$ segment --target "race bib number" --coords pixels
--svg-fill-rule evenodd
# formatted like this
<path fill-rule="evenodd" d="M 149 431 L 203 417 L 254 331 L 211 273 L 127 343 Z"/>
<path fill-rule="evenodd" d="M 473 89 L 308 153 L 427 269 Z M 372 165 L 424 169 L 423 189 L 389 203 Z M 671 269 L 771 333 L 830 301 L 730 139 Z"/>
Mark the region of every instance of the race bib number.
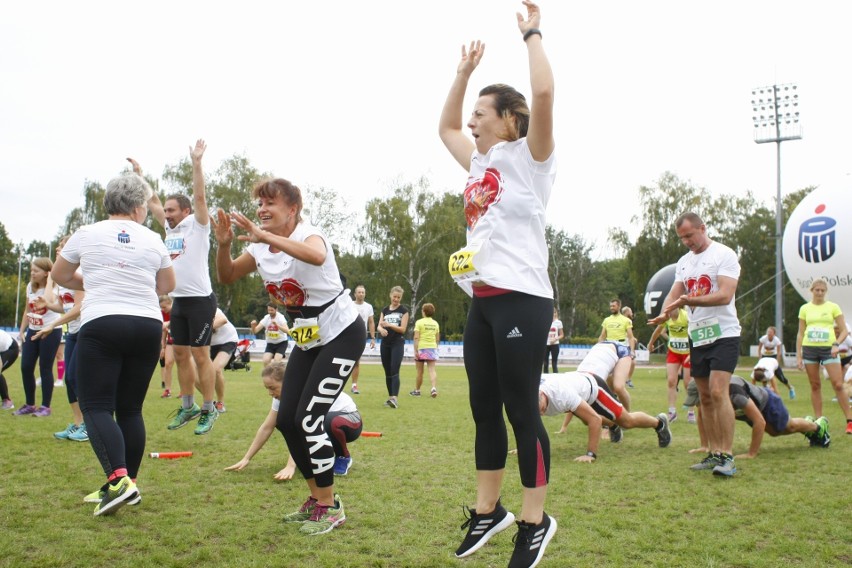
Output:
<path fill-rule="evenodd" d="M 711 344 L 721 337 L 721 329 L 717 318 L 712 318 L 698 322 L 690 327 L 689 334 L 693 347 L 699 347 L 705 345 Z"/>
<path fill-rule="evenodd" d="M 449 272 L 452 278 L 457 282 L 478 278 L 480 274 L 476 268 L 474 262 L 474 258 L 478 251 L 470 248 L 463 248 L 451 255 L 449 259 L 448 266 Z"/>
<path fill-rule="evenodd" d="M 174 259 L 182 254 L 184 250 L 184 237 L 180 234 L 176 234 L 165 237 L 164 244 L 171 258 Z"/>
<path fill-rule="evenodd" d="M 672 352 L 676 353 L 683 354 L 689 353 L 689 343 L 687 339 L 680 338 L 676 339 L 670 339 L 669 344 L 669 348 Z"/>
<path fill-rule="evenodd" d="M 281 338 L 281 334 L 277 326 L 269 326 L 266 331 L 267 339 L 276 340 L 276 341 Z"/>
<path fill-rule="evenodd" d="M 807 339 L 809 343 L 830 343 L 830 330 L 825 328 L 815 327 L 807 329 L 806 334 Z"/>
<path fill-rule="evenodd" d="M 290 334 L 298 346 L 303 350 L 307 350 L 320 344 L 321 340 L 317 318 L 295 318 L 294 325 L 290 330 Z"/>
<path fill-rule="evenodd" d="M 27 314 L 28 322 L 29 326 L 34 327 L 43 327 L 43 319 L 37 315 L 31 314 Z"/>

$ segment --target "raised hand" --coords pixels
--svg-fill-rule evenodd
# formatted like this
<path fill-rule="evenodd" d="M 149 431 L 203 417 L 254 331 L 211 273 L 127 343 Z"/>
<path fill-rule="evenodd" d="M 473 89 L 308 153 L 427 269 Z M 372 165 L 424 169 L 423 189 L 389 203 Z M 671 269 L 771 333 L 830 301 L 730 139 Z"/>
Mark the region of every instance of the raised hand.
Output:
<path fill-rule="evenodd" d="M 458 67 L 457 72 L 469 76 L 478 65 L 485 51 L 485 44 L 478 40 L 470 42 L 469 50 L 462 46 L 462 57 Z"/>
<path fill-rule="evenodd" d="M 540 9 L 538 5 L 528 0 L 522 0 L 527 9 L 527 16 L 526 20 L 521 13 L 516 13 L 519 29 L 523 35 L 524 34 L 531 29 L 536 29 L 540 27 L 541 16 Z"/>
<path fill-rule="evenodd" d="M 142 171 L 141 167 L 135 159 L 128 157 L 126 159 L 132 166 L 133 172 L 140 176 L 142 176 Z"/>
<path fill-rule="evenodd" d="M 201 160 L 206 149 L 206 142 L 202 139 L 198 139 L 196 143 L 194 149 L 191 145 L 189 148 L 190 156 L 193 162 L 197 162 Z"/>

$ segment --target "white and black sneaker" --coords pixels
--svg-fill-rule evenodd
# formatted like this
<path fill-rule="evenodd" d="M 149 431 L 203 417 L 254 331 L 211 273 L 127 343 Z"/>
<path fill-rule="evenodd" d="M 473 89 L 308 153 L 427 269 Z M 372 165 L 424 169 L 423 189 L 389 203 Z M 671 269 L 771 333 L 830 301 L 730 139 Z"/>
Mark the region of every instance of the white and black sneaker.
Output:
<path fill-rule="evenodd" d="M 662 413 L 657 415 L 659 423 L 655 430 L 657 434 L 658 438 L 659 447 L 664 448 L 668 447 L 670 445 L 672 438 L 671 432 L 669 424 L 669 420 L 666 414 Z"/>
<path fill-rule="evenodd" d="M 532 568 L 538 565 L 542 558 L 546 547 L 557 530 L 557 521 L 543 512 L 542 522 L 536 526 L 522 521 L 518 521 L 518 532 L 514 538 L 515 545 L 513 554 L 509 564 L 509 568 Z"/>
<path fill-rule="evenodd" d="M 621 427 L 615 424 L 614 424 L 609 428 L 610 442 L 613 443 L 620 443 L 623 437 L 623 431 Z"/>
<path fill-rule="evenodd" d="M 515 516 L 503 507 L 498 499 L 494 511 L 488 514 L 477 514 L 476 510 L 465 507 L 468 512 L 466 521 L 461 525 L 462 529 L 468 528 L 467 535 L 455 553 L 456 557 L 463 558 L 472 554 L 486 544 L 491 537 L 509 527 L 514 522 Z"/>

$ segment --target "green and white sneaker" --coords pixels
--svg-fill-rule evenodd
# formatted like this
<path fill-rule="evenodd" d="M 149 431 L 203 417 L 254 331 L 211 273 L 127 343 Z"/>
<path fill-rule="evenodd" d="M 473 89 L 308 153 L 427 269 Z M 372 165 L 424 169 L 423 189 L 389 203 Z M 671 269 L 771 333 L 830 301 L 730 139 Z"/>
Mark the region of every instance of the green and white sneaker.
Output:
<path fill-rule="evenodd" d="M 309 520 L 318 501 L 314 497 L 310 496 L 298 511 L 290 513 L 284 515 L 282 522 L 287 523 L 303 523 Z"/>
<path fill-rule="evenodd" d="M 62 431 L 53 433 L 56 439 L 69 439 L 70 435 L 74 433 L 79 428 L 75 423 L 71 423 Z"/>
<path fill-rule="evenodd" d="M 104 496 L 100 503 L 95 507 L 94 516 L 108 515 L 112 515 L 119 509 L 140 495 L 134 482 L 129 477 L 125 476 L 120 479 L 117 484 L 107 484 Z"/>
<path fill-rule="evenodd" d="M 819 428 L 812 441 L 812 445 L 824 448 L 828 448 L 830 444 L 830 437 L 828 429 L 828 420 L 825 416 L 821 416 L 815 421 Z"/>
<path fill-rule="evenodd" d="M 194 433 L 197 435 L 205 435 L 211 431 L 215 422 L 218 417 L 218 413 L 215 409 L 208 411 L 201 411 Z"/>
<path fill-rule="evenodd" d="M 89 503 L 100 503 L 106 495 L 108 487 L 108 484 L 104 484 L 100 489 L 87 495 L 84 499 L 84 502 Z M 132 497 L 127 500 L 127 505 L 133 506 L 141 503 L 141 495 L 137 488 L 135 497 Z"/>
<path fill-rule="evenodd" d="M 344 508 L 339 495 L 335 493 L 334 498 L 335 503 L 332 507 L 316 503 L 309 519 L 300 527 L 300 532 L 309 535 L 318 535 L 327 533 L 344 523 L 346 519 Z"/>
<path fill-rule="evenodd" d="M 167 426 L 168 430 L 175 430 L 183 427 L 190 421 L 200 416 L 201 410 L 199 406 L 194 403 L 192 407 L 188 409 L 184 409 L 181 407 L 171 415 L 175 416 Z"/>
<path fill-rule="evenodd" d="M 709 453 L 702 461 L 698 463 L 691 466 L 690 467 L 691 470 L 696 471 L 711 470 L 721 463 L 719 459 L 715 454 Z"/>

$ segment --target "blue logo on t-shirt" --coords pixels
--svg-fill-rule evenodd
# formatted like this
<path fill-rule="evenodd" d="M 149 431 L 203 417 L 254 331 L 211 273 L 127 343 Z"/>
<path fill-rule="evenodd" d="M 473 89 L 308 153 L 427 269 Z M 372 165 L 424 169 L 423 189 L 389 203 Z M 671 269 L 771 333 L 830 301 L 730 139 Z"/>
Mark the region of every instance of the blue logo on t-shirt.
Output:
<path fill-rule="evenodd" d="M 118 237 L 118 242 L 124 244 L 130 243 L 130 235 L 129 235 L 123 230 L 118 234 L 117 239 Z"/>

